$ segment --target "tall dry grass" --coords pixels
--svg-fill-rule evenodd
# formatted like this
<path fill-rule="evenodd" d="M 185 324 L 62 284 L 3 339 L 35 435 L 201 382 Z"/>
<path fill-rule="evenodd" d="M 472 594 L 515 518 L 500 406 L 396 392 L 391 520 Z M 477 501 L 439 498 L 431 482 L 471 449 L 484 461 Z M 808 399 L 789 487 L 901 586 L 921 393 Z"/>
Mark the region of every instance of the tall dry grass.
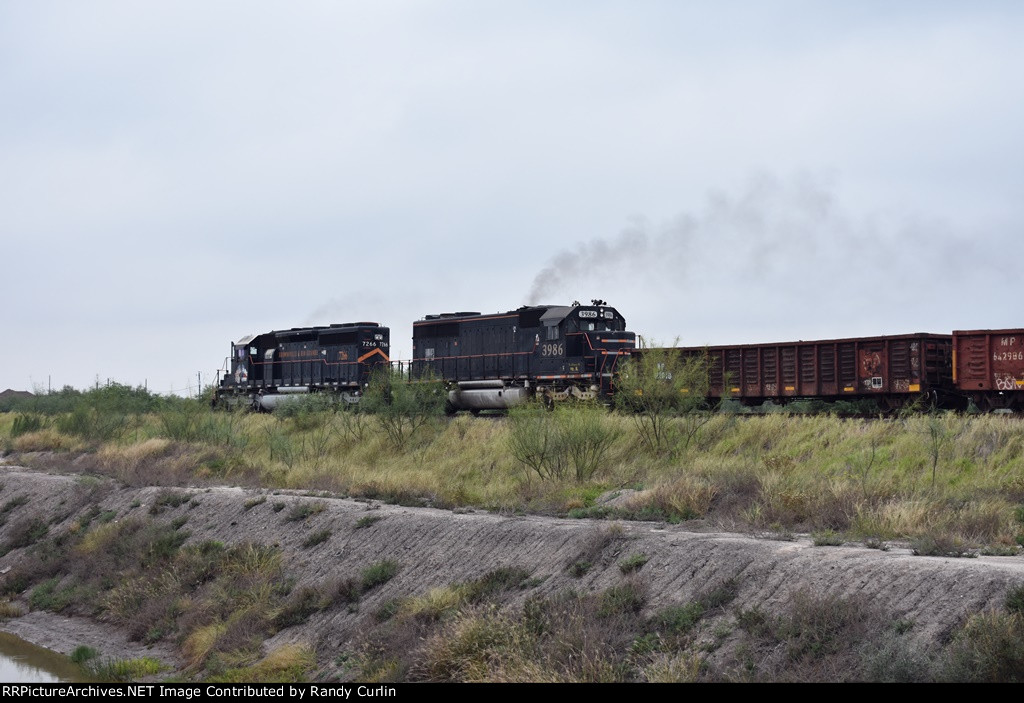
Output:
<path fill-rule="evenodd" d="M 140 416 L 131 431 L 98 445 L 95 456 L 99 469 L 130 483 L 172 484 L 186 480 L 319 490 L 404 504 L 480 508 L 504 512 L 524 511 L 680 521 L 698 518 L 724 528 L 793 531 L 835 530 L 851 537 L 890 539 L 942 534 L 970 544 L 1014 545 L 1024 537 L 1024 421 L 1012 416 L 940 414 L 880 420 L 842 419 L 827 415 L 792 415 L 781 411 L 759 415 L 715 414 L 690 434 L 693 424 L 686 418 L 668 418 L 672 437 L 682 438 L 666 451 L 650 452 L 627 414 L 588 410 L 579 417 L 586 431 L 560 433 L 559 442 L 585 444 L 600 436 L 601 452 L 582 456 L 580 468 L 542 474 L 518 458 L 511 419 L 459 417 L 424 425 L 399 449 L 385 430 L 367 414 L 322 411 L 292 415 L 190 415 L 196 438 L 188 442 L 168 436 L 166 418 L 156 413 Z M 84 440 L 49 428 L 12 436 L 12 419 L 0 416 L 0 433 L 11 451 L 81 451 Z M 609 509 L 596 504 L 602 494 L 628 488 L 639 491 L 626 506 Z M 573 407 L 554 413 L 567 428 Z"/>

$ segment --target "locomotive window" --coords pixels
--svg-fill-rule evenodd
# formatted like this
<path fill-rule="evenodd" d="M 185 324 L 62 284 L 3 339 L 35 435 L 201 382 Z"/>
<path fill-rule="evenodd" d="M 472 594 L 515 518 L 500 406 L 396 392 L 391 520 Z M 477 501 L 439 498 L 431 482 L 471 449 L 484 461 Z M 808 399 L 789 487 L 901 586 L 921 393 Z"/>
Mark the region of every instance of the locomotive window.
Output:
<path fill-rule="evenodd" d="M 547 340 L 555 340 L 559 339 L 559 329 L 557 325 L 552 325 L 547 327 Z"/>

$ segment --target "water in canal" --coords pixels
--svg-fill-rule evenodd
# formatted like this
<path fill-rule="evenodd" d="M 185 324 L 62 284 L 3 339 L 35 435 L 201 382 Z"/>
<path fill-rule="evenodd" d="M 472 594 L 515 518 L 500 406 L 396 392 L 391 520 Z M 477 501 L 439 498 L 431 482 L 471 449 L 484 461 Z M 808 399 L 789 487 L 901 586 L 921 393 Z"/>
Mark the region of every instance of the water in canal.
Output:
<path fill-rule="evenodd" d="M 8 633 L 0 632 L 0 681 L 7 683 L 41 683 L 64 682 L 82 682 L 90 680 L 78 665 L 74 663 L 67 657 L 34 645 Z"/>

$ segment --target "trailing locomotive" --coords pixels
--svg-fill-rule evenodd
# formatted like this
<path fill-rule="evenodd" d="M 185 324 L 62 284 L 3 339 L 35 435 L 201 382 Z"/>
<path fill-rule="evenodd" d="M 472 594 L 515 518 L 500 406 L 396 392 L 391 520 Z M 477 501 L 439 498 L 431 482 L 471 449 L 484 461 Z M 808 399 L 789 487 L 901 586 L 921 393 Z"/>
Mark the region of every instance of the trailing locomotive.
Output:
<path fill-rule="evenodd" d="M 352 403 L 359 399 L 375 367 L 389 364 L 389 329 L 374 322 L 353 323 L 285 330 L 247 336 L 232 344 L 229 370 L 221 380 L 214 402 L 231 405 L 247 403 L 254 409 L 271 410 L 285 400 L 300 394 L 322 391 L 334 392 Z"/>
<path fill-rule="evenodd" d="M 410 376 L 415 379 L 430 377 L 445 380 L 449 389 L 449 407 L 453 410 L 505 409 L 537 395 L 549 402 L 571 398 L 590 399 L 611 394 L 619 360 L 629 355 L 635 346 L 635 333 L 626 331 L 625 319 L 604 301 L 594 299 L 591 304 L 525 306 L 505 313 L 487 314 L 463 312 L 428 315 L 413 325 L 413 357 Z"/>

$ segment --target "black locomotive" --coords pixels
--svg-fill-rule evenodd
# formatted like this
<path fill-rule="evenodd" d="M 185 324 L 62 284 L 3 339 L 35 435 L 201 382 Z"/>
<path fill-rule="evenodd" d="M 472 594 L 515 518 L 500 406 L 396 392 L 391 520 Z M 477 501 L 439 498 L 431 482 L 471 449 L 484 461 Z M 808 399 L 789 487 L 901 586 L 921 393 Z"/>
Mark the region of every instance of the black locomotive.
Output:
<path fill-rule="evenodd" d="M 591 304 L 526 306 L 505 313 L 487 314 L 464 312 L 430 315 L 413 324 L 413 355 L 411 374 L 413 379 L 428 378 L 442 379 L 448 384 L 450 409 L 457 410 L 504 409 L 537 395 L 549 402 L 570 398 L 589 399 L 610 393 L 619 360 L 629 355 L 635 346 L 635 334 L 625 330 L 625 319 L 603 300 L 593 300 Z"/>
<path fill-rule="evenodd" d="M 288 330 L 248 336 L 231 345 L 230 369 L 222 378 L 214 402 L 228 405 L 246 403 L 255 409 L 271 410 L 283 400 L 298 394 L 322 391 L 331 391 L 352 402 L 358 400 L 374 369 L 381 364 L 389 365 L 389 329 L 374 322 L 359 322 Z"/>

